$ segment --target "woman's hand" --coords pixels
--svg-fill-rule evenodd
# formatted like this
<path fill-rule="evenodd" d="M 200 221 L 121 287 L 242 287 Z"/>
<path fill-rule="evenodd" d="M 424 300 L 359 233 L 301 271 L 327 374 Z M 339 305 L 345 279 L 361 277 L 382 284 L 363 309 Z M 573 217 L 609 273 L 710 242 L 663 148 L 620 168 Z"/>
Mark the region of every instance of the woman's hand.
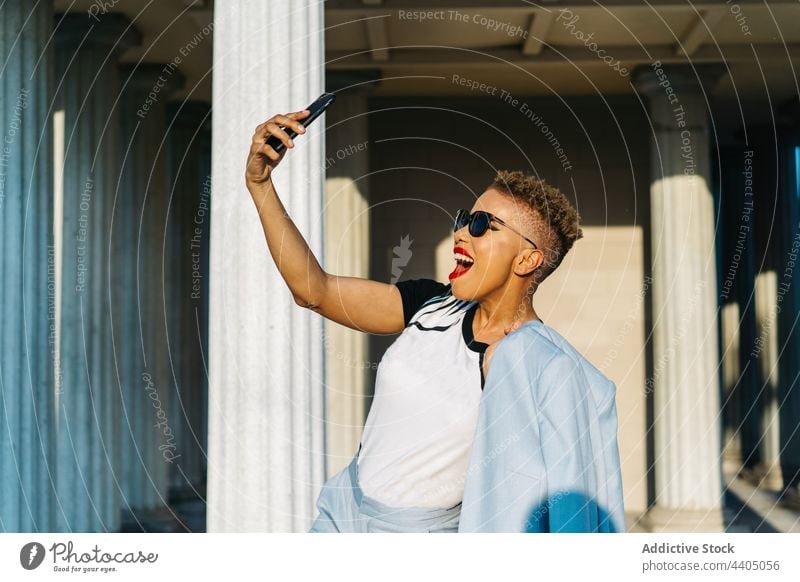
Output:
<path fill-rule="evenodd" d="M 489 345 L 484 355 L 483 364 L 483 368 L 484 378 L 488 377 L 489 365 L 495 350 L 500 342 L 503 338 Z M 506 335 L 520 328 L 524 322 L 520 320 L 516 320 L 509 328 L 504 329 L 505 335 Z"/>
<path fill-rule="evenodd" d="M 305 134 L 305 128 L 298 120 L 303 119 L 311 113 L 308 109 L 283 115 L 278 114 L 258 126 L 253 136 L 250 150 L 247 160 L 245 177 L 248 190 L 259 187 L 270 180 L 272 171 L 280 162 L 287 151 L 295 145 L 287 133 L 282 128 L 291 128 L 299 135 Z M 280 154 L 265 142 L 272 134 L 281 140 L 286 147 Z"/>

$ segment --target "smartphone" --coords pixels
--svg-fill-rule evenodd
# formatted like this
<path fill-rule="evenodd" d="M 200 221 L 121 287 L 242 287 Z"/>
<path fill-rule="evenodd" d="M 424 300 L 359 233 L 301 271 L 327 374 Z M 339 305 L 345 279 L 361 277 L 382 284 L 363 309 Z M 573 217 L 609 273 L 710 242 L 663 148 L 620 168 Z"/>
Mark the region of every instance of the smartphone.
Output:
<path fill-rule="evenodd" d="M 323 93 L 321 96 L 306 108 L 311 111 L 310 115 L 305 118 L 298 121 L 306 128 L 330 106 L 335 101 L 336 97 L 334 93 Z M 265 141 L 268 145 L 272 146 L 275 151 L 280 154 L 283 149 L 285 149 L 285 145 L 277 136 L 271 135 Z M 294 138 L 298 135 L 292 128 L 280 127 L 288 134 L 290 138 Z"/>

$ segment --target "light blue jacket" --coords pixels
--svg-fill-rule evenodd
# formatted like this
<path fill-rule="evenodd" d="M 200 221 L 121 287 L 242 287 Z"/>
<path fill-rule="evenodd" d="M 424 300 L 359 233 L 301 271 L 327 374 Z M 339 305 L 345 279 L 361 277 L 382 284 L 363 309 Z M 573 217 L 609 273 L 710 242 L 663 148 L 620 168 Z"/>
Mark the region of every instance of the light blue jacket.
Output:
<path fill-rule="evenodd" d="M 625 532 L 620 461 L 617 441 L 616 386 L 580 354 L 556 331 L 537 320 L 531 320 L 502 339 L 495 350 L 485 382 L 474 440 L 467 471 L 458 532 Z"/>

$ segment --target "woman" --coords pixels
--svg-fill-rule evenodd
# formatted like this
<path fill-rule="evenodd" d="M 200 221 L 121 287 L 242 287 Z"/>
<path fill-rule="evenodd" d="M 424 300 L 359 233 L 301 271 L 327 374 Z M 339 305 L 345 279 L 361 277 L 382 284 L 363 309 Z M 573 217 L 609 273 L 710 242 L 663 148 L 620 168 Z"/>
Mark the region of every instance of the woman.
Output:
<path fill-rule="evenodd" d="M 316 504 L 320 512 L 311 531 L 457 531 L 466 470 L 484 384 L 497 342 L 526 322 L 540 320 L 531 303 L 537 286 L 558 266 L 571 245 L 582 236 L 575 210 L 561 192 L 532 177 L 502 171 L 474 203 L 471 211 L 458 211 L 454 228 L 454 267 L 447 285 L 426 278 L 392 284 L 325 273 L 285 210 L 272 181 L 272 172 L 294 144 L 281 126 L 305 133 L 301 121 L 310 113 L 306 110 L 275 116 L 256 128 L 247 162 L 246 185 L 257 208 L 270 252 L 298 305 L 306 307 L 339 324 L 368 333 L 400 335 L 384 354 L 377 371 L 374 396 L 359 448 L 350 465 L 326 482 Z M 264 142 L 271 134 L 287 145 L 280 155 Z"/>

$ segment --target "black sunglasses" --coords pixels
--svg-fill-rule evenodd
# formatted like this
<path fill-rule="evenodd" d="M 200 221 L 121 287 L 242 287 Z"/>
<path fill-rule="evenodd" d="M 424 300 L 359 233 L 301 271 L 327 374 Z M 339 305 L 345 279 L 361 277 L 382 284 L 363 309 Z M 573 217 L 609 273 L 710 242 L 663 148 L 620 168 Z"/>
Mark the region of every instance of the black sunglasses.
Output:
<path fill-rule="evenodd" d="M 494 221 L 505 226 L 532 244 L 534 249 L 538 250 L 538 246 L 530 239 L 511 227 L 501 219 L 485 211 L 476 211 L 470 214 L 469 210 L 461 209 L 457 212 L 454 224 L 454 233 L 469 224 L 469 232 L 471 236 L 479 237 L 485 234 L 489 227 L 491 222 Z"/>

